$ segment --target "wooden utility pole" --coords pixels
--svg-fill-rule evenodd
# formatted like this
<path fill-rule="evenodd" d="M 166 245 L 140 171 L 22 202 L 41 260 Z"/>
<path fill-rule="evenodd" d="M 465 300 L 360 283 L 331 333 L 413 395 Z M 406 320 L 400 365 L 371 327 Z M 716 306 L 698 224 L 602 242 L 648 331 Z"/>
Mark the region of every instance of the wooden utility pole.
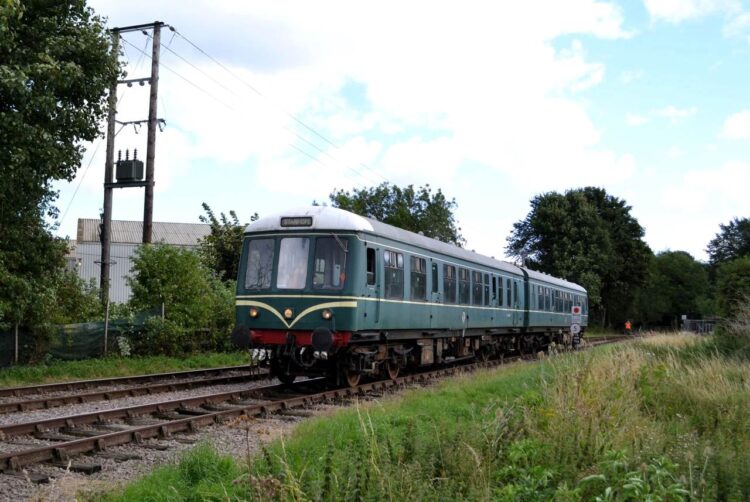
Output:
<path fill-rule="evenodd" d="M 108 100 L 109 105 L 104 188 L 104 199 L 100 237 L 102 248 L 100 265 L 101 269 L 100 283 L 102 299 L 102 303 L 106 306 L 108 302 L 110 285 L 110 255 L 113 188 L 146 187 L 144 209 L 143 234 L 143 243 L 151 242 L 153 203 L 155 142 L 156 128 L 165 121 L 156 117 L 160 44 L 160 31 L 164 23 L 157 21 L 153 23 L 116 28 L 111 30 L 113 38 L 113 50 L 115 57 L 119 57 L 119 47 L 120 35 L 123 33 L 153 29 L 153 36 L 151 77 L 116 81 L 112 83 Z M 117 85 L 123 83 L 130 85 L 137 83 L 142 85 L 147 81 L 151 84 L 148 123 L 146 181 L 129 177 L 113 181 L 114 166 L 115 134 L 117 95 Z M 140 124 L 145 121 L 118 122 L 123 126 L 130 124 Z M 137 162 L 134 156 L 133 163 Z"/>
<path fill-rule="evenodd" d="M 100 229 L 101 251 L 101 274 L 100 278 L 101 300 L 105 306 L 108 302 L 110 286 L 110 253 L 112 209 L 113 189 L 111 185 L 113 181 L 114 161 L 114 147 L 118 80 L 115 79 L 110 88 L 108 99 L 108 118 L 104 185 L 104 198 L 102 220 L 102 225 Z M 119 56 L 119 31 L 115 28 L 112 32 L 113 53 L 115 58 Z"/>
<path fill-rule="evenodd" d="M 151 79 L 150 82 L 150 96 L 147 137 L 146 178 L 143 225 L 143 232 L 142 243 L 152 243 L 153 198 L 154 186 L 154 172 L 155 142 L 157 123 L 157 104 L 159 69 L 160 39 L 162 22 L 153 24 Z"/>

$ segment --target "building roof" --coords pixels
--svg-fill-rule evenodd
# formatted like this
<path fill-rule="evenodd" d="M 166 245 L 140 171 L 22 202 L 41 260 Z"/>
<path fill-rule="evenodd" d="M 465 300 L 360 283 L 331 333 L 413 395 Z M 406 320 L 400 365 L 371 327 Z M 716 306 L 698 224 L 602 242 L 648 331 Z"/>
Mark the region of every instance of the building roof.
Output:
<path fill-rule="evenodd" d="M 199 240 L 210 234 L 210 225 L 199 223 L 152 222 L 152 241 L 156 243 L 161 242 L 168 244 L 182 246 L 196 246 Z M 112 220 L 111 243 L 139 244 L 142 242 L 143 225 L 141 221 Z M 100 219 L 84 219 L 78 218 L 77 243 L 92 242 L 100 243 Z"/>
<path fill-rule="evenodd" d="M 338 208 L 323 206 L 313 206 L 293 209 L 280 214 L 275 214 L 263 217 L 247 225 L 245 233 L 307 229 L 316 230 L 345 230 L 379 235 L 426 249 L 474 262 L 490 267 L 521 275 L 523 270 L 516 265 L 479 254 L 460 247 L 392 226 L 373 219 L 363 217 Z M 584 288 L 577 284 L 525 268 L 531 278 L 579 291 L 585 292 Z"/>

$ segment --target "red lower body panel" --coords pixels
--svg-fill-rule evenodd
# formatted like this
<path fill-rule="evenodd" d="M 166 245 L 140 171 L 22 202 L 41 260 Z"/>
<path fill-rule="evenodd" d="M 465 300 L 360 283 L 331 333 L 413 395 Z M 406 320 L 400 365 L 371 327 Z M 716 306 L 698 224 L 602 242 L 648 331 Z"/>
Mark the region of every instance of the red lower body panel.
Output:
<path fill-rule="evenodd" d="M 253 346 L 286 345 L 289 335 L 294 337 L 295 346 L 308 346 L 312 345 L 312 331 L 292 331 L 270 330 L 250 330 L 250 337 Z M 351 338 L 351 332 L 335 332 L 333 335 L 333 343 L 334 347 L 339 347 L 346 346 L 349 342 Z"/>

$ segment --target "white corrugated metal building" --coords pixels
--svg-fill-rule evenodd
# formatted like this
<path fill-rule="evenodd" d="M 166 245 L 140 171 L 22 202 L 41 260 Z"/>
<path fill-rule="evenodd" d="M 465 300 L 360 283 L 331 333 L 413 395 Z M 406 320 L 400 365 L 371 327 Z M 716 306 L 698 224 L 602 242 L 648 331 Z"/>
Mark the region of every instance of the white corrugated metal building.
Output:
<path fill-rule="evenodd" d="M 128 302 L 131 292 L 125 278 L 131 273 L 132 263 L 131 258 L 142 241 L 142 221 L 133 221 L 112 220 L 110 258 L 113 263 L 110 268 L 111 285 L 110 290 L 110 301 L 116 303 Z M 101 269 L 99 263 L 101 259 L 100 219 L 78 219 L 77 234 L 76 240 L 71 242 L 71 249 L 67 258 L 69 267 L 77 270 L 79 276 L 87 282 L 93 278 L 98 287 Z M 161 242 L 167 244 L 190 249 L 198 248 L 198 241 L 210 233 L 210 226 L 206 224 L 152 222 L 152 239 L 154 243 Z"/>

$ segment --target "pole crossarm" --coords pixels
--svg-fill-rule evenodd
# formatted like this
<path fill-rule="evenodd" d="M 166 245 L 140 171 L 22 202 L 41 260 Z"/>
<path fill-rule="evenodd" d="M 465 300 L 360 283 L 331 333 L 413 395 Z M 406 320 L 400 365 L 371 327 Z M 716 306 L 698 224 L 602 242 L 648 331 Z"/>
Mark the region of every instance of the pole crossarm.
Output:
<path fill-rule="evenodd" d="M 143 30 L 148 29 L 153 29 L 159 27 L 166 26 L 166 23 L 160 21 L 156 21 L 151 23 L 112 28 L 111 31 L 118 33 L 124 33 Z"/>

